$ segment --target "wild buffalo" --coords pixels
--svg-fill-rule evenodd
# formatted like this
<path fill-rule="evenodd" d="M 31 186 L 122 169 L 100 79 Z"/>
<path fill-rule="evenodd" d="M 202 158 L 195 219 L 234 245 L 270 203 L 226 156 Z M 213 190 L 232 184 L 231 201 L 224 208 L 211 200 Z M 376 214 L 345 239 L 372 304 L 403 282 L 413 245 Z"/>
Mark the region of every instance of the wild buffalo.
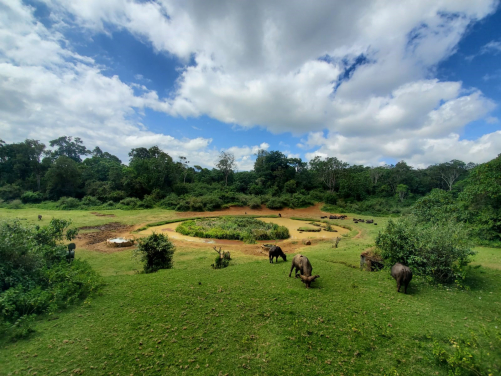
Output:
<path fill-rule="evenodd" d="M 401 286 L 404 286 L 404 293 L 406 293 L 407 288 L 409 284 L 412 279 L 412 272 L 409 267 L 406 266 L 400 263 L 397 263 L 392 267 L 391 272 L 392 277 L 396 280 L 397 284 L 397 292 L 401 292 L 400 291 Z"/>
<path fill-rule="evenodd" d="M 277 263 L 278 261 L 278 257 L 282 257 L 283 260 L 286 261 L 286 256 L 282 250 L 279 246 L 278 246 L 275 245 L 271 247 L 269 251 L 269 257 L 270 263 L 273 263 L 273 258 L 277 259 L 276 260 Z"/>

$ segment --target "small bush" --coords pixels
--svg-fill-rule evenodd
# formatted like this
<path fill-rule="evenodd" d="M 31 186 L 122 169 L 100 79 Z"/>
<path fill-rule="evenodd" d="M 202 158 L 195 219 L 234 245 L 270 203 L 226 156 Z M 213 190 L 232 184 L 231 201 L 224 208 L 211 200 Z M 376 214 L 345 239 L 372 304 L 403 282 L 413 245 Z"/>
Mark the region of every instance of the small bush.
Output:
<path fill-rule="evenodd" d="M 261 199 L 260 201 L 259 197 L 255 197 L 250 200 L 249 205 L 251 209 L 260 209 L 261 207 Z"/>
<path fill-rule="evenodd" d="M 22 201 L 18 199 L 16 199 L 10 202 L 8 207 L 11 209 L 21 209 L 22 207 Z"/>
<path fill-rule="evenodd" d="M 172 193 L 167 196 L 158 203 L 158 206 L 167 209 L 176 209 L 176 208 L 180 202 L 180 199 L 176 194 Z"/>
<path fill-rule="evenodd" d="M 57 204 L 60 209 L 65 210 L 78 209 L 80 206 L 80 202 L 78 199 L 70 197 L 63 197 L 59 199 Z"/>
<path fill-rule="evenodd" d="M 38 203 L 42 202 L 43 198 L 43 195 L 39 192 L 27 191 L 22 194 L 21 199 L 23 203 Z"/>
<path fill-rule="evenodd" d="M 337 204 L 338 197 L 337 196 L 335 193 L 326 193 L 324 196 L 324 201 L 326 204 L 335 205 Z"/>
<path fill-rule="evenodd" d="M 135 209 L 140 205 L 141 201 L 137 198 L 133 197 L 128 197 L 130 198 L 126 198 L 120 201 L 120 205 L 123 206 L 124 209 Z"/>
<path fill-rule="evenodd" d="M 277 210 L 282 209 L 286 206 L 286 202 L 281 198 L 283 197 L 271 197 L 266 204 L 267 208 L 274 210 Z"/>
<path fill-rule="evenodd" d="M 136 250 L 134 250 L 134 255 L 140 258 L 140 260 L 143 264 L 144 272 L 149 273 L 155 272 L 161 269 L 168 269 L 172 268 L 173 262 L 172 264 L 173 255 L 175 251 L 175 247 L 166 235 L 153 233 L 153 234 L 145 238 L 138 239 L 138 246 Z"/>
<path fill-rule="evenodd" d="M 82 199 L 81 204 L 83 206 L 91 207 L 98 206 L 99 206 L 103 203 L 95 197 L 93 196 L 86 196 Z"/>
<path fill-rule="evenodd" d="M 176 206 L 175 210 L 178 211 L 189 211 L 190 209 L 190 204 L 189 202 L 185 200 L 181 200 L 177 206 Z"/>

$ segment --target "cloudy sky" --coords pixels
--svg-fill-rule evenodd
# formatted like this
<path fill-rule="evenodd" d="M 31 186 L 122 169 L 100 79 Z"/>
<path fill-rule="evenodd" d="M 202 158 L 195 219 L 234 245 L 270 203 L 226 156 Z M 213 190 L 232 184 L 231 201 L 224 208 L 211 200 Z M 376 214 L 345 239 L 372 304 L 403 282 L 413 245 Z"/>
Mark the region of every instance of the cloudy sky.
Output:
<path fill-rule="evenodd" d="M 217 0 L 83 0 L 0 0 L 0 138 L 9 143 L 31 138 L 45 142 L 63 135 L 81 137 L 88 148 L 97 146 L 120 157 L 127 164 L 130 148 L 157 145 L 175 158 L 186 155 L 191 163 L 212 168 L 220 150 L 234 152 L 241 170 L 252 168 L 254 155 L 261 147 L 308 160 L 315 156 L 335 156 L 352 164 L 376 165 L 404 160 L 417 168 L 455 159 L 480 163 L 496 157 L 501 151 L 501 11 L 497 0 L 363 0 L 339 1 L 255 0 L 251 1 Z"/>

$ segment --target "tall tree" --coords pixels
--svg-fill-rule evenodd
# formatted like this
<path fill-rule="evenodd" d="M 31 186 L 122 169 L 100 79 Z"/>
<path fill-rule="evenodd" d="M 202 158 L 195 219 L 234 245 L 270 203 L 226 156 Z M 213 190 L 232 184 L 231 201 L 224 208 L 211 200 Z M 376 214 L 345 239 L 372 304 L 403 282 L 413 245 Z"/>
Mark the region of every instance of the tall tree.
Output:
<path fill-rule="evenodd" d="M 227 186 L 228 182 L 228 177 L 235 167 L 236 166 L 235 161 L 235 157 L 233 153 L 227 152 L 222 151 L 219 156 L 219 160 L 216 166 L 224 175 L 225 179 L 225 186 Z"/>
<path fill-rule="evenodd" d="M 467 166 L 464 162 L 457 160 L 452 160 L 449 162 L 443 163 L 439 165 L 440 174 L 441 178 L 445 183 L 450 192 L 454 183 L 462 176 L 467 172 Z"/>
<path fill-rule="evenodd" d="M 61 156 L 65 156 L 77 162 L 81 162 L 82 160 L 81 156 L 83 156 L 91 154 L 91 151 L 86 148 L 83 144 L 83 141 L 79 137 L 75 137 L 73 141 L 73 136 L 63 136 L 51 141 L 49 146 L 57 148 L 52 152 L 52 155 L 55 159 Z"/>
<path fill-rule="evenodd" d="M 30 166 L 36 178 L 37 186 L 37 190 L 40 191 L 41 177 L 43 169 L 42 162 L 42 156 L 46 154 L 45 150 L 46 146 L 38 140 L 26 139 L 28 140 L 23 141 L 27 148 L 29 161 L 30 161 Z"/>
<path fill-rule="evenodd" d="M 342 161 L 335 157 L 329 157 L 324 160 L 317 156 L 311 160 L 310 163 L 311 168 L 316 172 L 319 179 L 328 187 L 330 192 L 334 192 L 336 184 L 341 177 L 344 171 L 348 167 L 348 163 Z"/>
<path fill-rule="evenodd" d="M 186 184 L 186 178 L 189 171 L 189 165 L 188 167 L 189 162 L 185 156 L 180 156 L 179 159 L 180 160 L 179 163 L 180 167 L 183 172 L 183 184 Z"/>

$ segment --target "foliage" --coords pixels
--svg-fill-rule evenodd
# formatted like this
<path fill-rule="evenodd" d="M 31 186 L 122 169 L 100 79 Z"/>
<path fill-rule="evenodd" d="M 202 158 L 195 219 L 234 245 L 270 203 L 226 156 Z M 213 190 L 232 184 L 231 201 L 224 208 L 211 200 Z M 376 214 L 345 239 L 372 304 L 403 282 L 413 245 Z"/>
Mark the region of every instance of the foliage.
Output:
<path fill-rule="evenodd" d="M 267 223 L 253 218 L 229 217 L 223 217 L 219 218 L 204 218 L 193 220 L 189 220 L 182 223 L 175 230 L 184 235 L 205 238 L 225 239 L 236 240 L 242 240 L 248 243 L 252 243 L 258 240 L 285 239 L 290 237 L 289 231 L 286 227 L 271 223 Z"/>
<path fill-rule="evenodd" d="M 124 199 L 119 202 L 121 206 L 123 206 L 124 209 L 134 209 L 138 207 L 140 203 L 140 200 L 134 197 L 130 197 L 125 199 Z"/>
<path fill-rule="evenodd" d="M 256 198 L 252 198 L 249 203 L 249 207 L 252 209 L 260 209 L 261 207 L 261 199 L 260 201 L 259 197 L 254 197 Z"/>
<path fill-rule="evenodd" d="M 88 263 L 78 260 L 68 263 L 66 259 L 67 247 L 63 244 L 63 240 L 71 240 L 76 236 L 77 230 L 69 228 L 71 221 L 52 219 L 48 226 L 25 227 L 18 221 L 0 223 L 0 320 L 5 329 L 14 329 L 30 321 L 29 317 L 34 314 L 49 313 L 72 304 L 98 290 L 101 284 L 100 279 L 96 273 L 92 271 Z"/>
<path fill-rule="evenodd" d="M 16 200 L 12 200 L 9 204 L 9 208 L 12 209 L 21 209 L 22 207 L 22 201 L 18 199 L 14 199 Z"/>
<path fill-rule="evenodd" d="M 59 199 L 58 204 L 59 207 L 64 210 L 78 209 L 80 206 L 80 202 L 78 199 L 71 197 L 63 197 Z"/>
<path fill-rule="evenodd" d="M 23 203 L 38 203 L 42 202 L 43 198 L 43 196 L 40 192 L 26 191 L 21 195 L 21 199 Z"/>
<path fill-rule="evenodd" d="M 410 267 L 415 274 L 427 277 L 431 280 L 439 283 L 454 282 L 462 286 L 467 271 L 466 267 L 475 253 L 471 248 L 467 228 L 464 224 L 453 221 L 444 221 L 433 223 L 420 223 L 413 215 L 397 221 L 390 220 L 388 224 L 376 238 L 375 243 L 388 268 L 398 262 Z"/>
<path fill-rule="evenodd" d="M 172 268 L 173 262 L 173 256 L 176 248 L 166 235 L 154 233 L 146 238 L 140 238 L 138 241 L 138 247 L 134 252 L 135 256 L 140 258 L 140 260 L 143 264 L 144 273 L 152 273 L 162 269 L 168 269 Z"/>
<path fill-rule="evenodd" d="M 287 206 L 287 204 L 283 197 L 273 197 L 269 199 L 266 204 L 266 207 L 270 209 L 277 210 L 282 209 Z"/>

